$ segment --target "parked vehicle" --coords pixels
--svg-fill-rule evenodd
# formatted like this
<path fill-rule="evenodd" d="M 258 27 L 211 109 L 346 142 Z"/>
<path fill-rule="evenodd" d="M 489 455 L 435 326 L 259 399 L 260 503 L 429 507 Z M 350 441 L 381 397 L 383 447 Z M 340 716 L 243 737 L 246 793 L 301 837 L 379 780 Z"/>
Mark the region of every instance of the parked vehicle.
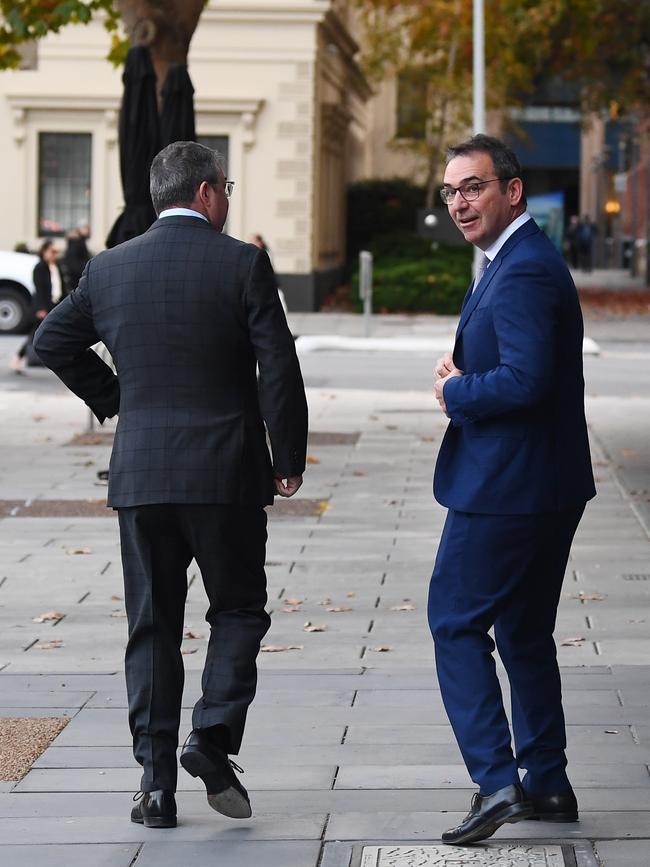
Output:
<path fill-rule="evenodd" d="M 35 291 L 32 276 L 34 268 L 38 261 L 38 256 L 27 253 L 0 251 L 0 333 L 13 334 L 27 331 L 33 320 L 32 299 Z"/>

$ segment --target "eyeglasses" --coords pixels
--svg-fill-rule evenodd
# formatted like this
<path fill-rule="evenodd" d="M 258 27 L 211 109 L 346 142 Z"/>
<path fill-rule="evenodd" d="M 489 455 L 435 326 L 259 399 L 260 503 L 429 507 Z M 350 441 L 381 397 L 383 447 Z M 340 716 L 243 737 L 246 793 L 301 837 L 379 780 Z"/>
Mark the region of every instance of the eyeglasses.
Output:
<path fill-rule="evenodd" d="M 482 185 L 497 181 L 507 181 L 513 179 L 512 177 L 506 177 L 504 178 L 496 178 L 483 181 L 466 183 L 457 188 L 449 186 L 441 188 L 440 193 L 442 201 L 447 205 L 452 204 L 455 198 L 456 193 L 460 193 L 461 197 L 468 202 L 478 199 L 480 194 Z"/>
<path fill-rule="evenodd" d="M 226 197 L 229 198 L 231 197 L 235 184 L 235 180 L 224 180 L 224 189 Z"/>

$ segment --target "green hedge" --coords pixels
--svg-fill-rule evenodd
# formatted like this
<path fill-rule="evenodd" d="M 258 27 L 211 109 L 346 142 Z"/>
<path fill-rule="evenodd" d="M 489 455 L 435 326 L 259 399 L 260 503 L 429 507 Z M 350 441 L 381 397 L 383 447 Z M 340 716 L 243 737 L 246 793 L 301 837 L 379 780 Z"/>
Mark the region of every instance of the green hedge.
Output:
<path fill-rule="evenodd" d="M 397 232 L 377 236 L 367 247 L 373 254 L 373 312 L 429 312 L 441 314 L 458 314 L 471 277 L 472 247 L 460 247 L 441 244 L 433 251 L 431 242 L 411 233 Z M 354 309 L 360 310 L 363 306 L 358 294 L 358 261 L 352 275 Z"/>

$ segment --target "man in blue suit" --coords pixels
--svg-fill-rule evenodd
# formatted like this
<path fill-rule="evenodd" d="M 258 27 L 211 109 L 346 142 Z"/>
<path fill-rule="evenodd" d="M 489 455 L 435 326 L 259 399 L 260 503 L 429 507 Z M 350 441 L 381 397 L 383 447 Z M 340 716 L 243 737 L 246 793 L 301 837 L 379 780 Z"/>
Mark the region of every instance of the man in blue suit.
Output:
<path fill-rule="evenodd" d="M 437 361 L 435 395 L 450 421 L 436 464 L 434 494 L 448 512 L 430 585 L 429 621 L 435 645 L 437 671 L 444 703 L 469 773 L 480 788 L 463 823 L 443 833 L 443 843 L 464 844 L 487 838 L 504 823 L 530 818 L 569 822 L 578 820 L 577 803 L 566 773 L 566 736 L 553 631 L 560 592 L 572 540 L 587 501 L 595 495 L 584 410 L 582 358 L 583 325 L 576 289 L 561 257 L 527 212 L 521 168 L 513 151 L 497 139 L 479 134 L 449 151 L 441 196 L 459 229 L 484 255 L 464 302 L 453 351 Z M 514 752 L 494 662 L 491 628 L 510 683 Z"/>

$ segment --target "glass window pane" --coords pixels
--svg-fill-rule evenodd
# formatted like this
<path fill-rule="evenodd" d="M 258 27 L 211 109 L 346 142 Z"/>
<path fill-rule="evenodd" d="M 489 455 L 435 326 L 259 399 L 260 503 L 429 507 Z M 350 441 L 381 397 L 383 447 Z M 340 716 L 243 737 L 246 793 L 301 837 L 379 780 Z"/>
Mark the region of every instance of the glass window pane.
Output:
<path fill-rule="evenodd" d="M 82 224 L 90 225 L 91 207 L 91 156 L 92 134 L 39 133 L 39 185 L 38 234 L 42 236 L 61 236 Z"/>
<path fill-rule="evenodd" d="M 229 155 L 229 140 L 228 136 L 207 135 L 208 136 L 198 136 L 197 139 L 198 143 L 217 151 L 224 157 L 226 165 L 226 176 L 228 173 L 227 171 Z"/>

